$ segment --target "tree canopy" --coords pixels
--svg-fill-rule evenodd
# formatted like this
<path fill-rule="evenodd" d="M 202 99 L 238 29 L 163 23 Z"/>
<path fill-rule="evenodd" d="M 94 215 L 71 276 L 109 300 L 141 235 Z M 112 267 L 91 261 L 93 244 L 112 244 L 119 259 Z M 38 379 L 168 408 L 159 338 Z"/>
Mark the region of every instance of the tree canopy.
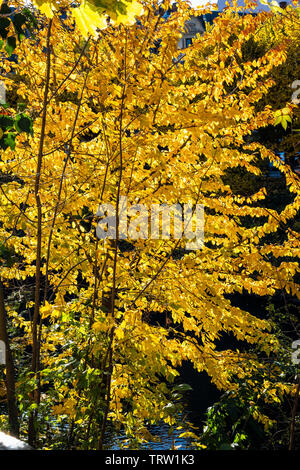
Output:
<path fill-rule="evenodd" d="M 241 383 L 249 382 L 265 401 L 280 400 L 285 393 L 293 393 L 294 385 L 279 379 L 277 366 L 270 366 L 267 358 L 275 357 L 281 347 L 272 320 L 263 317 L 258 303 L 256 315 L 233 305 L 230 295 L 238 292 L 272 297 L 279 289 L 300 299 L 296 276 L 299 270 L 299 233 L 288 224 L 298 216 L 300 195 L 299 178 L 271 149 L 257 138 L 260 130 L 276 125 L 276 112 L 293 117 L 296 107 L 289 98 L 276 107 L 267 99 L 276 85 L 276 70 L 285 66 L 291 35 L 283 34 L 267 47 L 258 49 L 270 21 L 295 35 L 300 9 L 289 7 L 279 12 L 239 15 L 235 8 L 228 8 L 215 20 L 212 28 L 194 39 L 191 47 L 180 52 L 176 46 L 192 10 L 182 0 L 166 21 L 150 1 L 143 1 L 143 12 L 135 9 L 135 2 L 85 2 L 75 9 L 66 2 L 35 2 L 44 15 L 36 14 L 36 26 L 14 46 L 15 61 L 7 48 L 2 55 L 2 78 L 6 87 L 8 100 L 0 120 L 11 123 L 3 129 L 0 168 L 0 234 L 2 254 L 0 274 L 7 317 L 13 336 L 10 341 L 17 368 L 16 398 L 21 422 L 31 444 L 47 447 L 103 449 L 109 429 L 122 429 L 133 447 L 151 439 L 150 427 L 162 420 L 171 426 L 177 424 L 176 389 L 180 383 L 178 368 L 187 360 L 198 372 L 205 371 L 219 389 L 238 393 Z M 140 211 L 162 204 L 169 206 L 191 204 L 194 219 L 198 203 L 204 206 L 204 245 L 188 251 L 184 236 L 151 238 L 151 226 L 144 228 L 139 220 Z M 245 196 L 234 190 L 226 178 L 230 169 L 242 169 L 250 182 L 262 176 L 261 162 L 271 162 L 283 175 L 289 197 L 282 209 L 267 206 L 268 191 L 263 184 Z M 116 212 L 116 239 L 97 238 L 98 208 L 100 203 L 111 204 Z M 120 197 L 127 197 L 129 229 L 125 239 L 120 214 Z M 221 349 L 219 341 L 225 333 L 233 336 L 239 346 Z M 268 428 L 271 419 L 254 408 L 254 417 Z M 103 29 L 96 19 L 106 13 L 112 20 Z M 140 233 L 148 231 L 148 238 L 130 236 L 140 224 Z M 251 41 L 257 48 L 257 56 L 246 55 Z M 68 429 L 67 439 L 56 429 Z M 134 13 L 139 13 L 138 21 L 132 21 Z M 188 435 L 196 437 L 187 424 Z M 276 237 L 284 226 L 284 236 Z"/>

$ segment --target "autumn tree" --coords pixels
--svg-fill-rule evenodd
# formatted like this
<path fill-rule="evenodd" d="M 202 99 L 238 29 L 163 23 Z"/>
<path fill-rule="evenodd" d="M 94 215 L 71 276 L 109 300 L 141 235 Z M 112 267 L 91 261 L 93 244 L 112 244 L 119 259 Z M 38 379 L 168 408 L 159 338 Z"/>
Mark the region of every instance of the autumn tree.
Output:
<path fill-rule="evenodd" d="M 283 243 L 269 241 L 282 222 L 294 218 L 299 206 L 299 178 L 270 150 L 253 138 L 255 131 L 275 122 L 273 110 L 268 104 L 258 110 L 256 106 L 274 84 L 269 71 L 285 62 L 286 40 L 269 49 L 259 60 L 240 61 L 243 46 L 265 22 L 267 14 L 239 16 L 234 9 L 227 9 L 216 21 L 213 29 L 194 40 L 192 47 L 178 52 L 177 44 L 186 20 L 194 12 L 183 1 L 166 22 L 150 2 L 143 2 L 143 13 L 133 25 L 111 24 L 94 34 L 82 33 L 74 24 L 72 8 L 65 8 L 65 17 L 39 18 L 43 25 L 34 38 L 26 38 L 17 47 L 18 62 L 11 65 L 15 73 L 5 79 L 7 88 L 14 89 L 27 104 L 33 123 L 32 133 L 17 135 L 15 151 L 8 148 L 1 156 L 0 169 L 12 177 L 1 186 L 0 229 L 2 243 L 15 254 L 14 264 L 1 267 L 1 282 L 8 287 L 25 282 L 31 288 L 24 308 L 7 304 L 8 316 L 20 332 L 20 343 L 30 351 L 31 362 L 19 376 L 18 393 L 25 419 L 29 416 L 29 441 L 38 446 L 38 434 L 45 435 L 45 424 L 49 416 L 68 429 L 66 448 L 103 449 L 109 425 L 123 430 L 136 446 L 152 438 L 147 427 L 162 420 L 171 425 L 176 424 L 171 389 L 183 361 L 190 361 L 198 372 L 205 370 L 220 390 L 238 390 L 238 379 L 249 378 L 261 369 L 265 375 L 263 385 L 266 400 L 279 396 L 290 389 L 289 384 L 273 383 L 258 356 L 248 353 L 247 344 L 255 344 L 262 355 L 271 355 L 279 346 L 270 321 L 249 313 L 232 305 L 227 295 L 236 292 L 250 292 L 260 295 L 273 295 L 279 287 L 300 296 L 293 277 L 298 270 L 299 235 L 289 228 Z M 265 187 L 246 197 L 235 194 L 222 178 L 229 168 L 243 167 L 251 174 L 258 175 L 257 157 L 272 161 L 284 174 L 292 199 L 281 212 L 264 208 Z M 155 204 L 182 207 L 185 203 L 192 206 L 191 218 L 195 218 L 197 204 L 204 204 L 205 234 L 203 246 L 187 249 L 191 236 L 175 237 L 175 228 L 169 237 L 151 238 L 151 224 L 142 226 L 138 215 Z M 115 235 L 111 240 L 99 238 L 99 204 L 111 204 L 116 214 Z M 219 349 L 216 342 L 224 332 L 230 333 L 245 346 L 239 349 Z M 127 230 L 122 215 L 122 197 L 128 197 Z M 272 258 L 291 257 L 279 263 L 280 281 L 276 275 Z M 257 221 L 248 228 L 243 222 L 246 216 Z M 258 413 L 256 419 L 266 422 L 267 418 Z M 134 236 L 139 223 L 141 237 Z M 291 8 L 290 16 L 299 14 Z M 152 320 L 155 311 L 159 321 Z"/>

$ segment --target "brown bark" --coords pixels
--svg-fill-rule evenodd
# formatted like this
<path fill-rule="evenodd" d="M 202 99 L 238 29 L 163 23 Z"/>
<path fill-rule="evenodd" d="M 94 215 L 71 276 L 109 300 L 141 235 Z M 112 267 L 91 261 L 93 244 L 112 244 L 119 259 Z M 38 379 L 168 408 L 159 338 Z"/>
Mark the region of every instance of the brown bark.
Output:
<path fill-rule="evenodd" d="M 295 397 L 293 405 L 292 412 L 290 427 L 290 435 L 289 446 L 289 450 L 293 450 L 295 434 L 295 427 L 296 415 L 298 407 L 299 398 L 300 386 L 300 376 L 299 374 L 297 385 Z"/>
<path fill-rule="evenodd" d="M 14 366 L 13 359 L 10 347 L 10 342 L 7 331 L 7 319 L 4 298 L 4 291 L 3 286 L 0 280 L 0 339 L 5 343 L 6 349 L 6 366 L 5 382 L 6 390 L 7 404 L 9 423 L 9 427 L 11 435 L 19 438 L 19 423 L 18 410 L 16 401 L 15 390 L 15 371 Z"/>
<path fill-rule="evenodd" d="M 50 20 L 48 25 L 47 44 L 47 60 L 46 77 L 44 93 L 42 123 L 40 141 L 37 162 L 35 185 L 35 195 L 37 211 L 37 238 L 36 261 L 35 288 L 35 301 L 32 325 L 32 371 L 38 383 L 31 397 L 38 406 L 40 399 L 39 374 L 40 363 L 40 352 L 38 332 L 38 322 L 40 310 L 41 284 L 41 267 L 42 259 L 41 255 L 42 241 L 42 203 L 39 192 L 40 190 L 40 181 L 43 157 L 43 150 L 45 133 L 47 106 L 50 78 L 50 60 L 51 56 L 50 47 L 50 40 L 52 20 Z M 36 426 L 36 420 L 37 414 L 35 409 L 29 416 L 28 431 L 28 441 L 31 446 L 35 446 L 37 437 Z"/>

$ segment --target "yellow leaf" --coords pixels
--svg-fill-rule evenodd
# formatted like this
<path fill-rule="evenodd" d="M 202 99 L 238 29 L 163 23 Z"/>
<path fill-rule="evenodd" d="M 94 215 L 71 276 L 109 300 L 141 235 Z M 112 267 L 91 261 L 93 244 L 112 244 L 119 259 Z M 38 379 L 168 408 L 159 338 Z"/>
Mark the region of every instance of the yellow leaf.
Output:
<path fill-rule="evenodd" d="M 90 35 L 95 36 L 97 33 L 97 28 L 102 29 L 107 26 L 106 15 L 100 14 L 96 11 L 91 8 L 87 3 L 86 3 L 77 8 L 72 9 L 72 15 L 74 16 L 77 25 L 84 37 L 88 37 Z"/>

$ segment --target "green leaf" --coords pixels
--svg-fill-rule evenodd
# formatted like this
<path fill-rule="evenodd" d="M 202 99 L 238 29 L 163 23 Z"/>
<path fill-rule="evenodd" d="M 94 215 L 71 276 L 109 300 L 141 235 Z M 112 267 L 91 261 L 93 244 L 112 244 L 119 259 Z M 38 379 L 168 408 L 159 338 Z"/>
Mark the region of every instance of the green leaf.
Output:
<path fill-rule="evenodd" d="M 276 125 L 280 124 L 282 120 L 282 116 L 278 116 L 280 117 L 277 117 L 274 123 L 274 125 Z"/>
<path fill-rule="evenodd" d="M 12 20 L 15 30 L 18 35 L 19 41 L 21 35 L 24 35 L 24 32 L 22 27 L 26 22 L 26 18 L 23 14 L 19 13 L 15 14 Z"/>
<path fill-rule="evenodd" d="M 174 390 L 181 392 L 189 391 L 193 390 L 191 386 L 188 384 L 187 384 L 183 383 L 185 384 L 180 384 L 174 387 Z"/>
<path fill-rule="evenodd" d="M 169 403 L 168 404 L 164 406 L 164 409 L 168 411 L 169 413 L 173 413 L 176 412 L 176 406 L 172 403 L 171 402 Z"/>
<path fill-rule="evenodd" d="M 0 36 L 4 39 L 6 39 L 8 33 L 8 29 L 10 25 L 10 20 L 6 17 L 2 17 L 0 23 Z"/>
<path fill-rule="evenodd" d="M 15 127 L 18 132 L 21 132 L 32 133 L 32 122 L 30 118 L 26 116 L 22 115 L 18 117 L 15 122 Z"/>
<path fill-rule="evenodd" d="M 14 119 L 8 116 L 2 115 L 0 113 L 0 126 L 3 130 L 7 130 L 13 128 L 14 126 Z"/>
<path fill-rule="evenodd" d="M 10 8 L 6 2 L 3 2 L 0 9 L 0 13 L 6 15 L 4 14 L 8 14 L 12 13 L 12 9 Z M 1 18 L 1 22 L 2 24 L 2 20 Z"/>
<path fill-rule="evenodd" d="M 20 111 L 24 111 L 26 107 L 26 103 L 18 103 L 18 110 Z"/>
<path fill-rule="evenodd" d="M 13 151 L 15 148 L 15 134 L 13 133 L 8 133 L 3 139 L 7 149 L 7 147 L 10 147 Z"/>
<path fill-rule="evenodd" d="M 9 56 L 10 55 L 11 55 L 16 47 L 16 38 L 13 36 L 9 36 L 6 40 L 5 49 Z"/>

